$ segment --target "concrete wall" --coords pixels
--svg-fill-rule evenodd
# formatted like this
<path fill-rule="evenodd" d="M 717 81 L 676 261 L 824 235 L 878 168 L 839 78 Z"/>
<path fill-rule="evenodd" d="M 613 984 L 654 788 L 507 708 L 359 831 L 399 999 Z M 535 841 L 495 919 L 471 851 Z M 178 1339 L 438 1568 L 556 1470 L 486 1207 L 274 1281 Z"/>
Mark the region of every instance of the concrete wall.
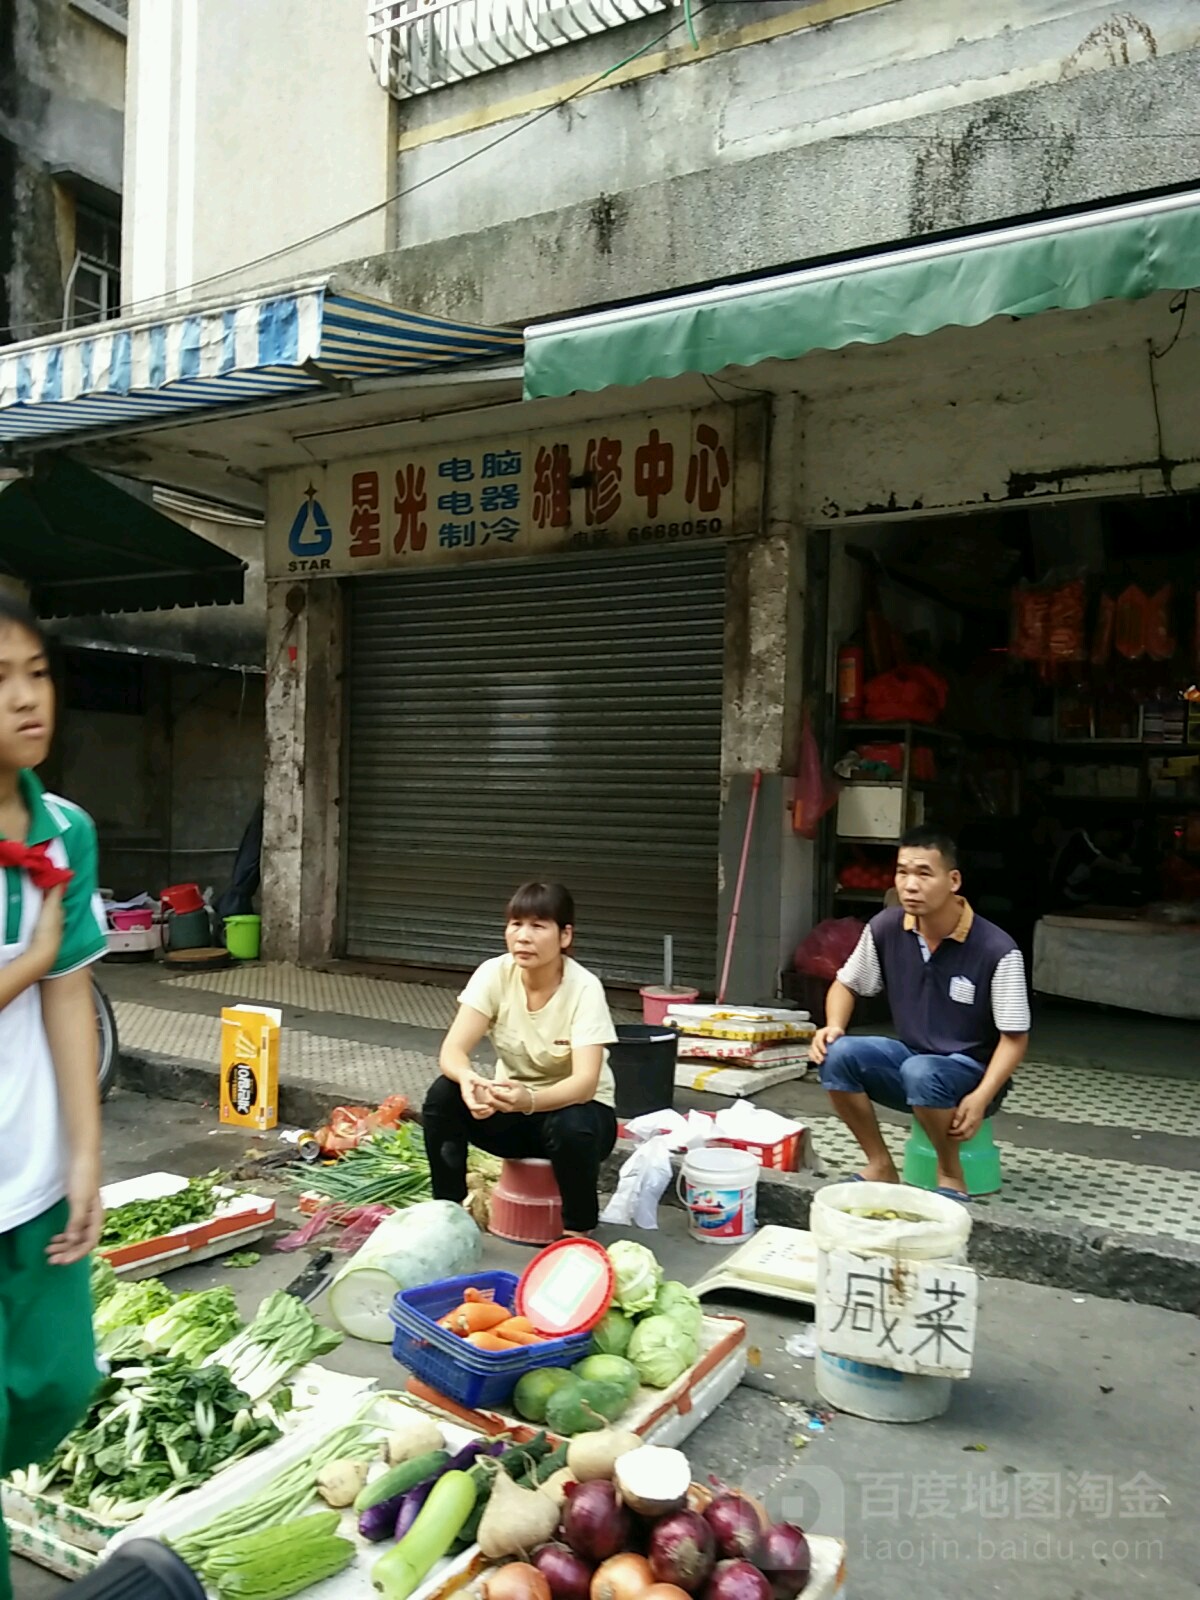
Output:
<path fill-rule="evenodd" d="M 93 185 L 115 198 L 121 194 L 123 153 L 124 37 L 64 0 L 8 0 L 0 9 L 0 213 L 0 343 L 53 331 L 62 323 L 65 284 L 74 255 L 74 209 L 76 192 Z M 72 175 L 56 182 L 53 173 L 63 168 Z"/>
<path fill-rule="evenodd" d="M 358 0 L 139 0 L 131 18 L 129 91 L 131 135 L 128 152 L 124 298 L 139 302 L 178 292 L 178 298 L 222 296 L 235 289 L 312 272 L 354 253 L 382 251 L 390 237 L 386 209 L 310 247 L 243 271 L 233 270 L 386 200 L 393 173 L 391 150 L 392 102 L 373 77 L 365 35 L 365 9 Z"/>
<path fill-rule="evenodd" d="M 1186 0 L 1146 0 L 1133 9 L 1078 0 L 999 0 L 967 8 L 955 0 L 897 0 L 865 7 L 848 1 L 784 8 L 753 2 L 701 14 L 702 50 L 692 53 L 683 33 L 547 119 L 527 120 L 663 32 L 659 22 L 642 23 L 403 103 L 397 178 L 403 186 L 426 185 L 401 202 L 394 256 L 355 267 L 417 307 L 499 322 L 520 322 L 901 240 L 1196 181 L 1197 147 L 1192 109 L 1200 60 L 1200 9 Z M 466 156 L 471 160 L 444 181 L 435 175 Z"/>

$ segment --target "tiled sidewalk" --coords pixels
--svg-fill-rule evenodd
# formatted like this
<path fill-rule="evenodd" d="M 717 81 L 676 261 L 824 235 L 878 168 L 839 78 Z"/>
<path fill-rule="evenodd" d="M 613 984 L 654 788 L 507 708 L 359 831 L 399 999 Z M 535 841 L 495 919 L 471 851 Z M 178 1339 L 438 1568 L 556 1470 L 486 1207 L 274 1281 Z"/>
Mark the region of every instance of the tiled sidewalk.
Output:
<path fill-rule="evenodd" d="M 1027 1215 L 1074 1219 L 1091 1225 L 1200 1243 L 1200 1082 L 1033 1061 L 1023 1068 L 1008 1098 L 999 1142 L 1003 1160 L 1005 1206 Z M 111 985 L 123 1045 L 132 1049 L 215 1064 L 219 1048 L 219 1009 L 235 999 L 285 1006 L 284 1073 L 290 1081 L 337 1088 L 344 1099 L 375 1100 L 400 1091 L 418 1104 L 436 1073 L 436 1047 L 455 1010 L 454 990 L 343 973 L 326 973 L 269 963 L 166 981 L 157 972 L 123 977 Z M 1126 1130 L 1132 1142 L 1147 1137 L 1145 1162 L 1054 1148 L 1056 1130 Z M 862 1163 L 857 1148 L 838 1119 L 806 1110 L 817 1149 L 831 1173 L 849 1172 Z M 1197 1158 L 1175 1169 L 1154 1162 L 1155 1135 L 1182 1136 Z M 383 1023 L 406 1029 L 403 1045 L 386 1043 L 389 1031 Z M 894 1126 L 889 1132 L 898 1158 L 905 1130 Z M 1031 1142 L 1013 1139 L 1027 1127 Z"/>

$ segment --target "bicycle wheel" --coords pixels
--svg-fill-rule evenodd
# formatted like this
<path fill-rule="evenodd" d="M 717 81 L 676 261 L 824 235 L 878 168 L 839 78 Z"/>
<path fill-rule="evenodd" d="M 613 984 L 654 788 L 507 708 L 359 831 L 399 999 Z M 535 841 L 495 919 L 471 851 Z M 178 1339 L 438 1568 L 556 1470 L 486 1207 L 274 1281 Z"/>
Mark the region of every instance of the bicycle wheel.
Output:
<path fill-rule="evenodd" d="M 91 981 L 97 1025 L 99 1052 L 99 1086 L 101 1102 L 107 1098 L 116 1081 L 119 1055 L 119 1046 L 117 1024 L 111 1004 L 95 978 Z"/>

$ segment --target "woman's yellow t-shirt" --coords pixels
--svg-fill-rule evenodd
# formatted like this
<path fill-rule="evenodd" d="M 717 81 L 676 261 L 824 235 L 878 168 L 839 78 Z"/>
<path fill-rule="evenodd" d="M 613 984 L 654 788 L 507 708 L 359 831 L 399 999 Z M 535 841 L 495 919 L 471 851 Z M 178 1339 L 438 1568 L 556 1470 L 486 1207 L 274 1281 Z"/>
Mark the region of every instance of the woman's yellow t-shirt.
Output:
<path fill-rule="evenodd" d="M 569 957 L 565 957 L 562 983 L 546 1005 L 536 1013 L 529 1010 L 521 970 L 510 954 L 486 962 L 475 971 L 458 1000 L 489 1019 L 489 1036 L 498 1058 L 496 1077 L 536 1085 L 560 1082 L 571 1074 L 573 1048 L 614 1043 L 617 1036 L 600 979 Z M 615 1100 L 614 1084 L 605 1048 L 595 1099 L 612 1107 Z"/>

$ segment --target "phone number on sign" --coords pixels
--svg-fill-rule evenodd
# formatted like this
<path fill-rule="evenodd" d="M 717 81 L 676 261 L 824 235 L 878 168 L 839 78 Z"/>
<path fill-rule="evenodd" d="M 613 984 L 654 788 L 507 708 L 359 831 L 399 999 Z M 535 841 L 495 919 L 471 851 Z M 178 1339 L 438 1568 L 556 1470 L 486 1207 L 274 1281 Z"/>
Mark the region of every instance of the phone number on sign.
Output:
<path fill-rule="evenodd" d="M 631 528 L 626 535 L 629 542 L 646 542 L 708 536 L 719 534 L 724 526 L 720 517 L 653 525 Z"/>

